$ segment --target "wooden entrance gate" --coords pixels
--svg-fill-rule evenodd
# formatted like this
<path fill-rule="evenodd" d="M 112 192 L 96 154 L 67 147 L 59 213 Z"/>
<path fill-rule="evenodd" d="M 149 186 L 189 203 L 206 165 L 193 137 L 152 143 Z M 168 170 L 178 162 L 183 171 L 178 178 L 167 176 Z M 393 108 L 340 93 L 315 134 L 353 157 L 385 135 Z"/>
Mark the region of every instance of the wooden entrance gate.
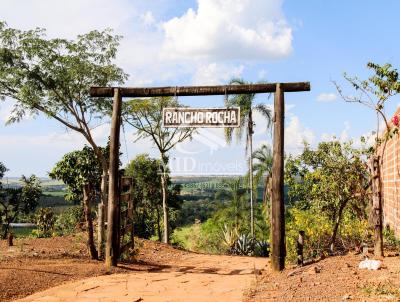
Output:
<path fill-rule="evenodd" d="M 208 86 L 166 87 L 133 88 L 111 87 L 90 87 L 90 95 L 93 97 L 114 97 L 110 139 L 110 155 L 108 213 L 108 223 L 106 247 L 106 267 L 117 266 L 120 237 L 119 215 L 118 206 L 119 195 L 118 177 L 119 155 L 119 141 L 121 118 L 122 97 L 146 97 L 179 96 L 225 95 L 234 94 L 274 93 L 274 121 L 273 152 L 271 213 L 272 247 L 272 268 L 275 270 L 283 270 L 285 265 L 286 247 L 285 249 L 284 190 L 284 184 L 283 180 L 284 172 L 284 92 L 291 92 L 310 91 L 310 82 L 298 82 L 294 83 L 280 83 L 233 85 Z"/>

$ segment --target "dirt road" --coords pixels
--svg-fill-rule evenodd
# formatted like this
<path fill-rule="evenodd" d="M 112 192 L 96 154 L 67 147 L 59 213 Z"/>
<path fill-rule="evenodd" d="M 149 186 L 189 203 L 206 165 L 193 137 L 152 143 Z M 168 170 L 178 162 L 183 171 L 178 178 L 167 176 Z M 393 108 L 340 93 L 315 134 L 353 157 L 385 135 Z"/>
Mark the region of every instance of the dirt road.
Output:
<path fill-rule="evenodd" d="M 144 271 L 134 271 L 130 273 L 101 276 L 73 282 L 52 288 L 32 295 L 18 301 L 52 302 L 71 301 L 116 301 L 120 302 L 127 301 L 131 302 L 138 301 L 148 302 L 159 301 L 169 301 L 173 302 L 186 301 L 198 302 L 203 301 L 242 301 L 244 291 L 250 287 L 255 279 L 255 270 L 263 269 L 269 260 L 262 258 L 258 258 L 223 256 L 182 253 L 179 259 L 175 259 L 170 265 L 166 258 L 166 265 L 161 266 Z"/>

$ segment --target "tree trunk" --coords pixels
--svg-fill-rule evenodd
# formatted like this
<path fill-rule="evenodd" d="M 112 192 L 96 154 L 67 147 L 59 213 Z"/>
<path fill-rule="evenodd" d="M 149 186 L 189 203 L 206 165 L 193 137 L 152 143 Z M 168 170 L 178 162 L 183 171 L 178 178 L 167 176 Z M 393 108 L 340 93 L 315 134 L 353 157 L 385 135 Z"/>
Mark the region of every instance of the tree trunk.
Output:
<path fill-rule="evenodd" d="M 338 229 L 340 224 L 343 212 L 344 209 L 347 203 L 347 201 L 345 201 L 341 203 L 340 206 L 336 219 L 333 230 L 330 242 L 330 252 L 333 253 L 334 251 L 334 245 L 336 240 L 337 234 Z"/>
<path fill-rule="evenodd" d="M 249 158 L 249 172 L 250 192 L 250 222 L 251 236 L 254 237 L 254 209 L 253 200 L 254 196 L 253 187 L 253 156 L 252 158 L 253 152 L 253 143 L 252 141 L 253 129 L 252 110 L 250 109 L 249 115 L 248 128 Z"/>
<path fill-rule="evenodd" d="M 86 127 L 88 133 L 83 134 L 89 143 L 92 147 L 96 156 L 102 167 L 102 175 L 100 189 L 100 195 L 101 201 L 99 207 L 99 211 L 101 208 L 104 212 L 98 215 L 98 238 L 97 242 L 98 256 L 99 260 L 104 254 L 105 228 L 105 222 L 107 219 L 106 214 L 107 216 L 107 211 L 106 211 L 108 203 L 108 197 L 107 192 L 108 194 L 107 180 L 109 167 L 108 160 L 104 155 L 93 139 L 90 133 L 90 130 Z"/>
<path fill-rule="evenodd" d="M 162 240 L 161 230 L 160 223 L 160 213 L 158 207 L 156 207 L 157 217 L 157 229 L 158 241 L 161 242 Z"/>
<path fill-rule="evenodd" d="M 370 169 L 372 180 L 372 205 L 370 215 L 370 222 L 372 223 L 374 230 L 374 255 L 379 257 L 384 255 L 383 248 L 383 218 L 381 188 L 380 162 L 380 157 L 375 155 L 370 158 Z"/>
<path fill-rule="evenodd" d="M 104 248 L 105 220 L 105 207 L 102 201 L 98 205 L 98 238 L 97 243 L 98 259 L 99 259 L 103 258 L 104 254 Z"/>
<path fill-rule="evenodd" d="M 163 242 L 168 244 L 169 242 L 169 224 L 168 209 L 167 198 L 168 190 L 167 185 L 168 187 L 167 180 L 167 166 L 168 160 L 164 153 L 161 155 L 162 163 L 161 179 L 162 193 L 163 213 L 164 231 L 163 238 Z"/>
<path fill-rule="evenodd" d="M 270 220 L 271 216 L 270 214 L 271 206 L 270 208 L 271 192 L 271 180 L 270 176 L 266 176 L 264 181 L 264 185 L 263 200 L 263 204 L 266 210 L 266 215 L 267 220 Z"/>
<path fill-rule="evenodd" d="M 9 231 L 9 223 L 7 222 L 3 224 L 3 230 L 2 239 L 5 239 L 3 240 L 7 239 Z"/>
<path fill-rule="evenodd" d="M 162 194 L 163 210 L 164 230 L 163 242 L 165 243 L 169 243 L 169 223 L 168 214 L 167 195 L 167 186 L 166 175 L 163 173 L 161 176 Z"/>
<path fill-rule="evenodd" d="M 4 221 L 1 226 L 2 226 L 2 238 L 3 240 L 7 239 L 9 231 L 10 225 L 10 217 L 8 215 L 8 210 L 6 206 L 7 205 L 2 204 L 4 208 L 4 215 L 5 217 L 3 221 Z"/>
<path fill-rule="evenodd" d="M 91 259 L 98 259 L 98 257 L 94 241 L 93 228 L 93 224 L 91 214 L 91 201 L 93 197 L 93 189 L 91 184 L 86 184 L 83 188 L 83 198 L 84 212 L 86 223 L 86 224 L 88 239 L 87 243 L 89 252 L 91 257 Z"/>
<path fill-rule="evenodd" d="M 107 207 L 107 185 L 108 167 L 106 163 L 103 163 L 102 166 L 103 170 L 100 189 L 101 191 L 101 201 L 98 208 L 99 213 L 98 214 L 98 238 L 97 242 L 98 256 L 100 258 L 102 258 L 104 254 L 105 229 L 106 214 L 108 212 L 105 210 Z"/>

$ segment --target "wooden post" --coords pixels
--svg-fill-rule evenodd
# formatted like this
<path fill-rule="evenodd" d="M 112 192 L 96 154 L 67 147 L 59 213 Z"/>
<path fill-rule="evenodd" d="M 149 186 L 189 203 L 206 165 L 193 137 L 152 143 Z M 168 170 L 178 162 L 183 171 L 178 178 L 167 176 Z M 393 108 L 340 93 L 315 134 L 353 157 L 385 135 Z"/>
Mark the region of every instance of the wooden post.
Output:
<path fill-rule="evenodd" d="M 120 134 L 121 112 L 122 100 L 120 92 L 117 87 L 114 91 L 113 111 L 111 124 L 110 145 L 109 179 L 108 202 L 108 213 L 107 236 L 105 254 L 106 258 L 105 263 L 108 269 L 112 266 L 116 266 L 118 261 L 119 253 L 119 174 L 118 172 L 119 168 L 119 138 Z"/>
<path fill-rule="evenodd" d="M 301 230 L 300 229 L 296 246 L 297 254 L 297 263 L 299 266 L 303 266 L 304 262 L 303 249 L 304 251 L 304 238 L 305 232 Z"/>
<path fill-rule="evenodd" d="M 271 261 L 273 270 L 279 271 L 284 269 L 285 265 L 285 256 L 286 252 L 285 243 L 284 198 L 284 182 L 283 178 L 284 170 L 284 91 L 282 85 L 278 83 L 276 85 L 276 89 L 274 99 L 274 126 L 273 149 L 272 185 L 271 216 L 272 248 L 272 256 Z"/>
<path fill-rule="evenodd" d="M 103 251 L 104 251 L 104 247 L 103 242 L 104 242 L 105 218 L 104 216 L 105 212 L 105 207 L 103 203 L 102 202 L 98 204 L 98 240 L 97 244 L 98 248 L 98 258 L 101 260 L 104 254 Z"/>

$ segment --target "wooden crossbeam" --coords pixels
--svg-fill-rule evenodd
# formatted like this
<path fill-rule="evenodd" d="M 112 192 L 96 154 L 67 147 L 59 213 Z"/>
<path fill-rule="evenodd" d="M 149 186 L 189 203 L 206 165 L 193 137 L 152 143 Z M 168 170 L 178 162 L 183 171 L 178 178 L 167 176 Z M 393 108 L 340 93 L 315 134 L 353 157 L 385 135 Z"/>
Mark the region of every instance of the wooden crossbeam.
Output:
<path fill-rule="evenodd" d="M 137 88 L 133 87 L 90 87 L 90 97 L 113 97 L 116 88 L 120 91 L 121 97 L 145 97 L 168 96 L 195 96 L 235 94 L 260 93 L 274 93 L 276 90 L 277 83 L 268 83 L 264 84 L 231 85 L 207 86 L 180 86 Z M 291 82 L 289 83 L 280 83 L 281 89 L 285 92 L 289 92 L 310 91 L 310 82 Z"/>

